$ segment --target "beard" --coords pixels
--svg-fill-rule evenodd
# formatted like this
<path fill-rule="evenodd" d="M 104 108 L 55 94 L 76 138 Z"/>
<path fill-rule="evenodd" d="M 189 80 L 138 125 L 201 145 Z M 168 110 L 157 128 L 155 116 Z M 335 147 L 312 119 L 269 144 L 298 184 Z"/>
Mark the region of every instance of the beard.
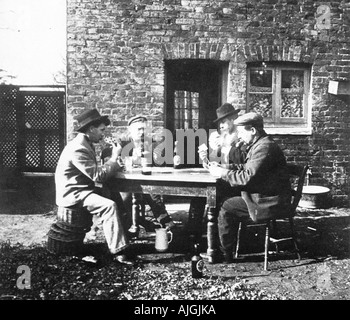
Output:
<path fill-rule="evenodd" d="M 226 132 L 222 133 L 221 138 L 221 144 L 223 147 L 228 146 L 226 147 L 230 146 L 238 140 L 238 136 L 236 132 L 235 131 L 230 133 L 228 132 Z"/>

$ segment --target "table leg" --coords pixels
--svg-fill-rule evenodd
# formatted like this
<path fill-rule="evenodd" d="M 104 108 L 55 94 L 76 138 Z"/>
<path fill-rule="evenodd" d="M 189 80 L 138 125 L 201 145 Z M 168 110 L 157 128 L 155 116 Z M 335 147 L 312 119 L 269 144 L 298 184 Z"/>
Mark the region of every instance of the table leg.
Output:
<path fill-rule="evenodd" d="M 136 195 L 134 194 L 136 193 L 132 193 L 132 225 L 129 229 L 129 231 L 131 234 L 135 234 L 136 237 L 139 231 L 139 207 Z"/>
<path fill-rule="evenodd" d="M 216 212 L 216 208 L 212 206 L 209 206 L 207 220 L 208 220 L 207 225 L 207 239 L 208 245 L 207 252 L 208 262 L 211 263 L 215 263 L 217 260 L 217 256 L 218 252 L 217 250 L 218 246 L 217 242 L 218 236 L 218 225 Z"/>
<path fill-rule="evenodd" d="M 201 243 L 202 235 L 202 223 L 206 207 L 206 198 L 202 197 L 191 198 L 190 208 L 189 209 L 188 224 L 189 236 L 191 252 L 192 254 L 194 251 L 194 245 L 198 243 L 199 244 Z"/>

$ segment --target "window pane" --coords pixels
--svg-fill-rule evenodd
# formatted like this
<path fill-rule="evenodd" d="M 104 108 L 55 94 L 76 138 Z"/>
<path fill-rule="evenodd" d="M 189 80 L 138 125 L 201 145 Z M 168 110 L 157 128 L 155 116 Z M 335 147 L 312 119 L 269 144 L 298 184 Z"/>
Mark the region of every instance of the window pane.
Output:
<path fill-rule="evenodd" d="M 303 92 L 304 88 L 304 71 L 302 70 L 282 70 L 282 89 L 287 92 Z"/>
<path fill-rule="evenodd" d="M 260 69 L 251 69 L 250 72 L 250 84 L 249 89 L 250 87 L 250 92 L 272 92 L 272 70 Z"/>
<path fill-rule="evenodd" d="M 175 91 L 175 99 L 174 103 L 175 111 L 174 115 L 175 117 L 175 129 L 188 129 L 192 128 L 194 129 L 198 129 L 199 105 L 199 92 L 181 91 Z"/>
<path fill-rule="evenodd" d="M 303 112 L 304 108 L 303 104 L 304 100 L 304 70 L 282 70 L 282 95 L 281 118 L 301 118 L 304 116 Z"/>
<path fill-rule="evenodd" d="M 282 98 L 281 117 L 284 118 L 302 118 L 303 116 L 303 95 L 282 94 Z"/>
<path fill-rule="evenodd" d="M 272 95 L 270 94 L 249 94 L 249 100 L 250 102 L 249 107 L 249 111 L 251 112 L 255 112 L 259 114 L 265 118 L 272 118 Z"/>

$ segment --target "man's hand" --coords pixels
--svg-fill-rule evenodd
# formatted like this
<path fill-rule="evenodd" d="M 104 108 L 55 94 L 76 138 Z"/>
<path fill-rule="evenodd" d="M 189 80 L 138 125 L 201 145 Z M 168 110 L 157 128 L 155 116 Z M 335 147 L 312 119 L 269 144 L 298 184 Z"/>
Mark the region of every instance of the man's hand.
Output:
<path fill-rule="evenodd" d="M 115 144 L 112 144 L 112 154 L 111 159 L 115 161 L 117 161 L 121 154 L 122 148 L 121 144 L 117 143 L 113 143 Z"/>
<path fill-rule="evenodd" d="M 209 137 L 209 144 L 211 148 L 211 149 L 216 150 L 220 148 L 221 148 L 222 144 L 222 138 L 218 132 L 216 131 L 213 131 Z"/>
<path fill-rule="evenodd" d="M 215 162 L 211 162 L 209 166 L 208 166 L 210 174 L 215 177 L 220 179 L 221 175 L 223 169 L 219 166 L 219 164 Z"/>
<path fill-rule="evenodd" d="M 203 144 L 202 144 L 198 147 L 198 151 L 200 159 L 203 161 L 205 159 L 207 159 L 207 152 L 208 148 L 204 142 Z"/>
<path fill-rule="evenodd" d="M 243 140 L 239 139 L 236 143 L 235 146 L 236 148 L 240 148 L 241 147 L 245 144 Z"/>
<path fill-rule="evenodd" d="M 201 150 L 203 151 L 198 151 L 199 156 L 202 161 L 203 161 L 208 158 L 207 153 L 207 151 Z"/>
<path fill-rule="evenodd" d="M 221 167 L 219 163 L 215 162 L 211 162 L 209 166 L 208 167 L 209 171 L 211 175 L 217 178 L 221 178 L 225 173 L 229 171 L 230 170 Z"/>
<path fill-rule="evenodd" d="M 209 167 L 209 171 L 212 176 L 219 178 L 221 177 L 222 171 L 223 169 L 221 167 L 214 165 L 210 165 Z"/>

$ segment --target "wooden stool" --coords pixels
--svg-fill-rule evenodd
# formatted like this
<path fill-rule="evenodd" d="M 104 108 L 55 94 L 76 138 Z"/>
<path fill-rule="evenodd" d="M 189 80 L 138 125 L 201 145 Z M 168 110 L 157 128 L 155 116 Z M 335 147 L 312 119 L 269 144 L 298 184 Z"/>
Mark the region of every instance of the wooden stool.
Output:
<path fill-rule="evenodd" d="M 76 254 L 82 251 L 85 234 L 90 230 L 92 223 L 92 215 L 87 210 L 80 208 L 74 208 L 58 207 L 57 216 L 57 222 L 52 225 L 48 234 L 48 240 L 47 247 L 49 252 L 56 254 L 67 254 L 69 255 Z"/>

